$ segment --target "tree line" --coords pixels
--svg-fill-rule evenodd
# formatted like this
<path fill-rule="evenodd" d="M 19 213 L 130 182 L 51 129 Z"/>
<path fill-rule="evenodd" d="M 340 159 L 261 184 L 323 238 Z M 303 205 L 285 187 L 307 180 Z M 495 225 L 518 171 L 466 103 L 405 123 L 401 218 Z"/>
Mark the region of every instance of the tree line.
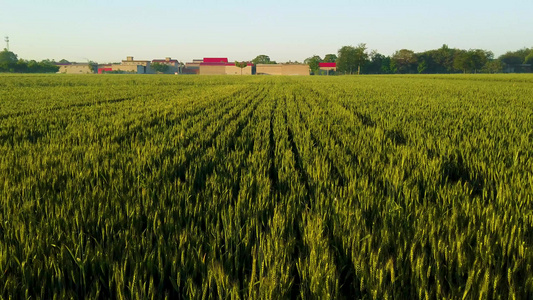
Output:
<path fill-rule="evenodd" d="M 441 48 L 417 53 L 411 50 L 405 49 L 398 50 L 391 57 L 381 54 L 375 50 L 369 52 L 366 44 L 362 43 L 356 46 L 342 46 L 336 54 L 328 54 L 322 59 L 318 54 L 308 58 L 304 61 L 316 75 L 319 71 L 319 62 L 337 62 L 337 73 L 344 74 L 418 74 L 457 73 L 499 73 L 503 72 L 514 73 L 531 72 L 533 61 L 533 48 L 526 48 L 515 51 L 510 51 L 496 58 L 491 51 L 480 49 L 463 50 L 449 47 L 445 44 Z"/>
<path fill-rule="evenodd" d="M 517 73 L 532 72 L 533 58 L 533 48 L 525 48 L 514 51 L 509 51 L 496 58 L 491 51 L 480 49 L 473 49 L 467 50 L 451 48 L 444 44 L 441 48 L 417 53 L 408 49 L 400 49 L 390 56 L 383 55 L 375 50 L 369 51 L 366 44 L 362 43 L 355 46 L 342 46 L 336 54 L 326 54 L 322 59 L 318 54 L 305 59 L 304 63 L 308 64 L 313 74 L 320 74 L 319 63 L 324 62 L 337 62 L 337 74 L 418 74 L 467 73 Z M 0 54 L 0 72 L 33 73 L 56 73 L 59 69 L 54 60 L 44 60 L 40 61 L 19 59 L 15 53 L 4 49 Z M 277 64 L 266 55 L 260 55 L 250 61 L 254 64 Z M 156 63 L 151 65 L 159 71 L 163 73 L 168 66 L 161 64 L 161 71 Z M 290 61 L 286 63 L 299 63 Z"/>
<path fill-rule="evenodd" d="M 43 60 L 39 62 L 33 60 L 29 60 L 19 59 L 16 54 L 5 49 L 0 52 L 0 72 L 21 73 L 53 73 L 58 72 L 59 68 L 53 60 Z"/>

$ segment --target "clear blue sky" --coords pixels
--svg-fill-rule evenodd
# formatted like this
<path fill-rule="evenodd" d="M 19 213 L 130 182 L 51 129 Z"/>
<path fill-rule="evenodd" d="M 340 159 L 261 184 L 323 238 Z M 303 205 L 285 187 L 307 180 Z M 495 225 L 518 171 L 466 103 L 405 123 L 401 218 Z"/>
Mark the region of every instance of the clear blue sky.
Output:
<path fill-rule="evenodd" d="M 429 0 L 391 1 L 378 0 L 374 1 L 333 1 L 299 0 L 283 1 L 229 0 L 225 1 L 205 0 L 151 1 L 129 0 L 0 0 L 0 36 L 10 36 L 10 49 L 24 59 L 66 59 L 72 61 L 94 60 L 102 63 L 119 61 L 130 55 L 140 59 L 172 57 L 182 61 L 205 57 L 227 57 L 231 60 L 249 60 L 260 54 L 265 54 L 278 61 L 302 60 L 315 54 L 323 56 L 328 53 L 336 53 L 341 46 L 366 43 L 369 50 L 375 49 L 388 56 L 402 48 L 421 51 L 439 48 L 445 43 L 452 47 L 465 49 L 479 48 L 493 51 L 497 56 L 507 51 L 533 46 L 533 0 L 481 1 L 458 0 L 440 1 Z"/>

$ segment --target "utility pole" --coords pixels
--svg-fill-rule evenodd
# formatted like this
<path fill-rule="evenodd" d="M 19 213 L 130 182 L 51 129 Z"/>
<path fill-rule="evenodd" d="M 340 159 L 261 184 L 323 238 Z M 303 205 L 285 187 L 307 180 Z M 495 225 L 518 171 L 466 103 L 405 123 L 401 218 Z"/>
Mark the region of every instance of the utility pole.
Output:
<path fill-rule="evenodd" d="M 6 48 L 8 52 L 9 50 L 9 37 L 7 36 L 5 36 Z"/>

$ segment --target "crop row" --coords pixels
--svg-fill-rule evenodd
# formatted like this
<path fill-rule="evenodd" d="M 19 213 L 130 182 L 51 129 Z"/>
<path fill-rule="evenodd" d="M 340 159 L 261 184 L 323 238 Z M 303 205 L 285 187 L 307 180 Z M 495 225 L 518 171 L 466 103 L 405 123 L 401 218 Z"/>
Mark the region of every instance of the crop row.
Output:
<path fill-rule="evenodd" d="M 0 202 L 0 296 L 4 298 L 116 298 L 135 299 L 158 298 L 415 298 L 533 298 L 533 129 L 533 90 L 530 76 L 394 76 L 295 78 L 272 77 L 76 76 L 3 76 L 0 86 Z"/>

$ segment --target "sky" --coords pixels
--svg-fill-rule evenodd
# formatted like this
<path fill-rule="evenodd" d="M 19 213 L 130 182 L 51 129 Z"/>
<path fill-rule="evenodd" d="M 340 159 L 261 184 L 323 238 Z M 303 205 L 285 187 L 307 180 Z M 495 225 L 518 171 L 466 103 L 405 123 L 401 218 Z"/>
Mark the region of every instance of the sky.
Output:
<path fill-rule="evenodd" d="M 296 0 L 284 1 L 228 0 L 224 1 L 208 0 L 143 1 L 137 0 L 0 0 L 0 36 L 10 36 L 10 50 L 23 59 L 63 59 L 80 62 L 90 60 L 102 63 L 120 61 L 128 56 L 147 60 L 170 57 L 186 62 L 196 58 L 211 57 L 227 57 L 231 60 L 251 60 L 262 53 L 279 62 L 302 61 L 309 56 L 336 53 L 341 46 L 365 43 L 368 48 L 389 56 L 399 49 L 408 49 L 418 52 L 440 48 L 444 43 L 453 48 L 491 50 L 497 57 L 505 52 L 533 46 L 533 0 L 480 1 L 476 0 L 420 1 L 348 0 L 338 1 Z"/>

